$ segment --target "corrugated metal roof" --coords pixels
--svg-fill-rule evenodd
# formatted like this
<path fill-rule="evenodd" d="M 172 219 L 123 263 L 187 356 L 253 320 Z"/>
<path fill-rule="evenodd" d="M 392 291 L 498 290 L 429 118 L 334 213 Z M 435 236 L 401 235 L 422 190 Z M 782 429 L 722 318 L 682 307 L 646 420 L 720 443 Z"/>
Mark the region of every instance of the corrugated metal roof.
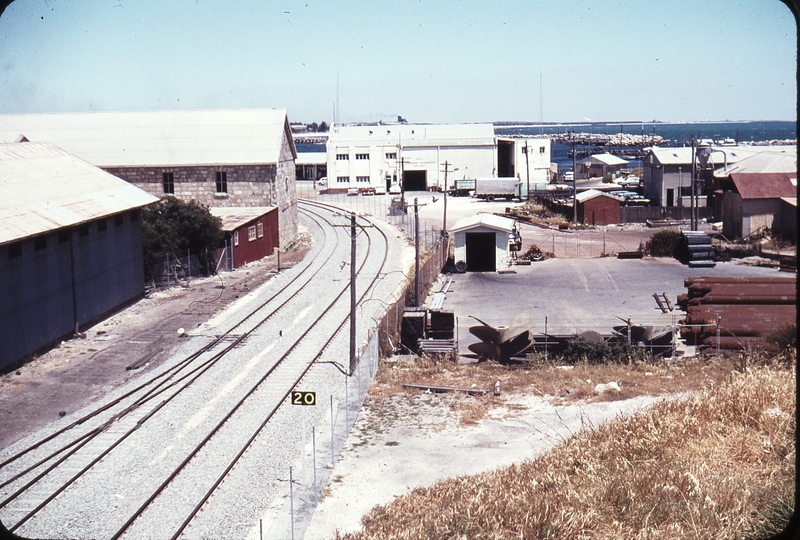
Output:
<path fill-rule="evenodd" d="M 797 158 L 796 147 L 765 147 L 762 151 L 743 158 L 734 165 L 729 165 L 725 170 L 717 169 L 714 176 L 721 177 L 727 176 L 732 173 L 762 173 L 797 172 Z"/>
<path fill-rule="evenodd" d="M 442 125 L 412 124 L 392 124 L 388 125 L 344 126 L 333 126 L 329 133 L 329 145 L 391 145 L 400 144 L 404 147 L 449 145 L 453 146 L 476 145 L 494 145 L 494 128 L 492 124 L 446 124 Z"/>
<path fill-rule="evenodd" d="M 578 202 L 582 203 L 600 196 L 603 196 L 619 201 L 619 199 L 611 194 L 607 193 L 594 189 L 589 189 L 577 194 L 575 197 Z"/>
<path fill-rule="evenodd" d="M 217 164 L 251 164 L 278 163 L 283 139 L 287 136 L 293 152 L 296 156 L 285 109 L 231 109 L 218 110 L 146 111 L 0 115 L 0 142 L 14 142 L 22 134 L 29 140 L 51 142 L 99 167 L 212 165 Z"/>
<path fill-rule="evenodd" d="M 458 220 L 450 231 L 452 233 L 463 231 L 481 226 L 503 231 L 512 232 L 515 220 L 496 215 L 483 213 Z"/>
<path fill-rule="evenodd" d="M 296 165 L 319 165 L 327 163 L 327 152 L 298 152 L 296 162 L 295 160 Z"/>
<path fill-rule="evenodd" d="M 624 165 L 629 163 L 629 162 L 612 154 L 608 153 L 604 153 L 602 154 L 598 154 L 592 155 L 585 159 L 584 162 L 599 162 L 609 166 L 620 165 Z"/>
<path fill-rule="evenodd" d="M 0 143 L 0 245 L 53 230 L 74 225 L 137 208 L 156 202 L 158 198 L 68 153 L 51 143 Z"/>
<path fill-rule="evenodd" d="M 797 172 L 790 173 L 736 173 L 729 175 L 743 201 L 744 200 L 761 199 L 770 199 L 788 197 L 796 197 L 797 193 Z"/>
<path fill-rule="evenodd" d="M 277 207 L 272 206 L 264 207 L 212 207 L 208 209 L 213 216 L 220 218 L 222 223 L 221 229 L 226 232 L 230 232 L 268 213 Z"/>

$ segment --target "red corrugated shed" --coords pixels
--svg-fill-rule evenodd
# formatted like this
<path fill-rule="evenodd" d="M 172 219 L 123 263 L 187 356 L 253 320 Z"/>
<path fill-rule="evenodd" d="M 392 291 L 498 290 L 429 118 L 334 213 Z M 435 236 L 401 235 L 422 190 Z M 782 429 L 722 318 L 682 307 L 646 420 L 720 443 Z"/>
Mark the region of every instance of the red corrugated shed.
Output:
<path fill-rule="evenodd" d="M 730 177 L 735 186 L 736 190 L 743 200 L 756 199 L 769 199 L 787 197 L 796 197 L 797 193 L 796 180 L 797 174 L 793 172 L 791 173 L 732 173 Z"/>

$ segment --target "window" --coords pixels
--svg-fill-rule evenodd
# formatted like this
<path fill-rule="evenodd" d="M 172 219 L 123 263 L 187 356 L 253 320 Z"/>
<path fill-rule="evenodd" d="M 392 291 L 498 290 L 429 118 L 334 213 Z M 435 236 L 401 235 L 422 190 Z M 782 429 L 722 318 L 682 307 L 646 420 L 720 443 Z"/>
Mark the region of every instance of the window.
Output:
<path fill-rule="evenodd" d="M 96 222 L 98 231 L 101 232 L 107 230 L 107 223 L 106 219 L 101 219 Z"/>
<path fill-rule="evenodd" d="M 336 160 L 349 160 L 349 155 L 347 154 L 336 154 Z"/>
<path fill-rule="evenodd" d="M 239 244 L 239 238 L 238 231 L 234 231 L 233 237 L 234 245 L 234 246 L 238 246 Z"/>
<path fill-rule="evenodd" d="M 544 154 L 546 150 L 546 148 L 545 146 L 541 146 L 539 150 L 540 152 L 540 154 Z"/>
<path fill-rule="evenodd" d="M 369 154 L 367 153 L 357 153 L 356 156 L 356 160 L 369 160 Z"/>
<path fill-rule="evenodd" d="M 227 176 L 226 172 L 222 171 L 218 171 L 216 174 L 216 193 L 227 193 Z"/>
<path fill-rule="evenodd" d="M 248 240 L 252 242 L 256 240 L 256 227 L 251 225 L 248 229 Z"/>
<path fill-rule="evenodd" d="M 22 242 L 18 241 L 8 245 L 8 258 L 11 259 L 22 255 Z"/>
<path fill-rule="evenodd" d="M 345 176 L 341 176 L 337 177 L 337 183 L 349 183 L 349 177 Z"/>
<path fill-rule="evenodd" d="M 175 194 L 174 185 L 174 174 L 171 172 L 166 172 L 162 174 L 163 192 L 166 194 Z"/>
<path fill-rule="evenodd" d="M 85 237 L 89 235 L 89 224 L 85 224 L 78 227 L 78 231 L 79 237 Z"/>
<path fill-rule="evenodd" d="M 369 177 L 367 176 L 357 176 L 356 178 L 356 182 L 365 183 L 369 183 Z"/>
<path fill-rule="evenodd" d="M 262 222 L 258 222 L 257 226 L 258 238 L 262 238 L 263 236 L 263 224 Z"/>
<path fill-rule="evenodd" d="M 123 218 L 122 214 L 116 214 L 114 218 L 114 225 L 117 226 L 122 226 L 123 224 Z"/>
<path fill-rule="evenodd" d="M 389 152 L 385 153 L 385 159 L 397 159 L 397 156 L 396 152 Z"/>
<path fill-rule="evenodd" d="M 34 240 L 34 249 L 37 251 L 44 249 L 47 247 L 47 237 L 44 235 L 43 235 L 36 237 Z"/>
<path fill-rule="evenodd" d="M 130 221 L 133 222 L 137 221 L 139 216 L 138 210 L 132 210 L 129 215 L 130 217 Z"/>
<path fill-rule="evenodd" d="M 57 242 L 60 244 L 68 242 L 70 234 L 68 230 L 62 230 L 58 232 L 57 237 Z"/>

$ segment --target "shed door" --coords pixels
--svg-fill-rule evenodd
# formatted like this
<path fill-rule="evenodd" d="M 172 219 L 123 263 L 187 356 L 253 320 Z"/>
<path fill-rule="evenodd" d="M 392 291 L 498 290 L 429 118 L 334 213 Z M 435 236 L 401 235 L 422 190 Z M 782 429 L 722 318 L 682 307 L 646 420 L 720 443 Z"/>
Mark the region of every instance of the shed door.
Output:
<path fill-rule="evenodd" d="M 496 271 L 496 235 L 492 232 L 478 232 L 470 233 L 465 233 L 466 251 L 466 262 L 468 271 Z"/>

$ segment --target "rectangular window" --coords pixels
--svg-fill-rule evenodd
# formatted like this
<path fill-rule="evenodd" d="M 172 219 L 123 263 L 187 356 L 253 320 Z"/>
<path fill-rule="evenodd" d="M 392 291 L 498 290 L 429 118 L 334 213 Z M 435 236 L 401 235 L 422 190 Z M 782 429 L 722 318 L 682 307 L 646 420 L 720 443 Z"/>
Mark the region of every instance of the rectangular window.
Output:
<path fill-rule="evenodd" d="M 260 221 L 257 225 L 258 234 L 258 238 L 262 238 L 263 236 L 263 223 L 261 222 Z"/>
<path fill-rule="evenodd" d="M 369 154 L 367 153 L 357 153 L 356 156 L 356 160 L 369 160 Z"/>
<path fill-rule="evenodd" d="M 546 148 L 545 146 L 541 146 L 539 150 L 540 152 L 540 154 L 544 154 L 546 150 Z"/>
<path fill-rule="evenodd" d="M 138 221 L 139 215 L 138 210 L 132 210 L 129 215 L 130 217 L 130 221 L 133 222 Z"/>
<path fill-rule="evenodd" d="M 121 214 L 116 214 L 114 218 L 114 225 L 117 226 L 122 226 L 123 224 L 123 215 Z"/>
<path fill-rule="evenodd" d="M 218 171 L 216 174 L 216 193 L 227 193 L 227 177 L 226 172 L 222 171 Z"/>
<path fill-rule="evenodd" d="M 107 223 L 106 219 L 101 219 L 96 222 L 98 231 L 101 232 L 107 230 Z"/>
<path fill-rule="evenodd" d="M 385 158 L 388 159 L 397 159 L 397 154 L 394 152 L 388 152 L 386 153 L 385 154 Z"/>
<path fill-rule="evenodd" d="M 34 240 L 34 249 L 37 251 L 45 249 L 47 246 L 47 237 L 44 235 L 40 235 L 42 236 L 37 236 Z"/>
<path fill-rule="evenodd" d="M 22 242 L 18 241 L 8 245 L 8 258 L 11 259 L 22 255 Z"/>
<path fill-rule="evenodd" d="M 79 237 L 85 237 L 89 235 L 89 224 L 85 224 L 78 227 L 78 231 Z"/>
<path fill-rule="evenodd" d="M 344 176 L 341 176 L 337 177 L 337 183 L 349 183 L 349 177 Z"/>
<path fill-rule="evenodd" d="M 233 238 L 234 242 L 234 246 L 238 246 L 239 244 L 239 238 L 238 231 L 234 231 Z"/>
<path fill-rule="evenodd" d="M 65 243 L 69 241 L 69 237 L 70 235 L 69 231 L 65 230 L 62 230 L 58 232 L 57 236 L 57 240 L 59 244 Z"/>
<path fill-rule="evenodd" d="M 357 176 L 356 179 L 357 182 L 362 183 L 369 183 L 369 177 L 367 176 Z"/>
<path fill-rule="evenodd" d="M 347 154 L 336 154 L 336 160 L 349 160 L 349 155 Z"/>
<path fill-rule="evenodd" d="M 251 225 L 248 229 L 248 240 L 252 242 L 256 240 L 256 227 Z"/>
<path fill-rule="evenodd" d="M 166 194 L 175 194 L 174 185 L 174 173 L 170 172 L 166 172 L 162 174 L 163 192 Z"/>

